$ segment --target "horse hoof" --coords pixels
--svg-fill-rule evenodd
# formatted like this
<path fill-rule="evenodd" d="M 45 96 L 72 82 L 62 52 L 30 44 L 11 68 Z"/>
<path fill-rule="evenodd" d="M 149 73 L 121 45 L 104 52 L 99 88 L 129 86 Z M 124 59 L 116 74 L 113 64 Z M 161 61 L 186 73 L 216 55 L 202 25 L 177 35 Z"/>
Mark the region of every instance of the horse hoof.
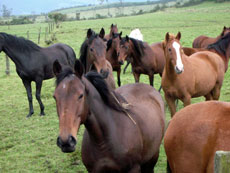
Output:
<path fill-rule="evenodd" d="M 31 114 L 29 114 L 25 117 L 29 118 L 33 115 Z"/>
<path fill-rule="evenodd" d="M 40 116 L 45 116 L 45 115 L 44 111 L 43 113 L 40 113 Z"/>

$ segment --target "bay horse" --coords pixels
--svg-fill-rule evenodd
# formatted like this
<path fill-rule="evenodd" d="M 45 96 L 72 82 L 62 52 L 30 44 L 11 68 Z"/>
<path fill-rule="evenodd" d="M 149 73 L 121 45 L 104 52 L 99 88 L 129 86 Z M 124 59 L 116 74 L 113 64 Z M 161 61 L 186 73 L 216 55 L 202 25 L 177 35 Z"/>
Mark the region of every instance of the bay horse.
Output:
<path fill-rule="evenodd" d="M 42 85 L 42 81 L 54 77 L 53 72 L 53 63 L 57 58 L 62 65 L 70 65 L 73 69 L 76 57 L 73 49 L 69 46 L 65 44 L 58 43 L 45 48 L 43 48 L 31 41 L 23 38 L 15 36 L 2 32 L 0 34 L 0 52 L 2 51 L 15 63 L 16 67 L 16 71 L 19 76 L 22 80 L 23 84 L 26 89 L 29 105 L 29 112 L 27 117 L 30 117 L 34 112 L 33 107 L 31 86 L 31 82 L 34 81 L 36 84 L 36 98 L 40 106 L 40 111 L 41 109 L 40 115 L 45 115 L 44 106 L 41 100 L 40 96 Z"/>
<path fill-rule="evenodd" d="M 214 43 L 222 37 L 226 35 L 226 34 L 230 32 L 230 27 L 228 27 L 224 26 L 222 31 L 220 35 L 214 38 L 202 35 L 194 39 L 193 43 L 192 47 L 193 45 L 193 48 L 207 48 L 207 46 Z"/>
<path fill-rule="evenodd" d="M 189 56 L 197 52 L 202 51 L 206 51 L 208 50 L 218 54 L 221 57 L 225 64 L 225 72 L 226 72 L 228 68 L 228 64 L 230 55 L 230 32 L 224 36 L 220 38 L 215 43 L 208 45 L 208 47 L 204 49 L 205 48 L 192 48 L 184 47 L 182 48 L 184 53 L 188 56 Z"/>
<path fill-rule="evenodd" d="M 121 85 L 120 76 L 121 70 L 121 66 L 118 61 L 118 58 L 119 46 L 121 38 L 122 32 L 118 33 L 112 33 L 112 38 L 110 38 L 107 42 L 106 55 L 106 59 L 111 63 L 113 71 L 116 71 L 117 73 L 117 83 L 119 87 Z"/>
<path fill-rule="evenodd" d="M 59 121 L 59 135 L 57 139 L 57 144 L 63 152 L 74 152 L 77 141 L 76 135 L 81 124 L 84 124 L 85 128 L 83 138 L 81 154 L 83 163 L 89 173 L 93 172 L 97 173 L 106 172 L 139 172 L 148 173 L 153 172 L 154 167 L 158 159 L 160 145 L 163 137 L 165 124 L 164 103 L 159 93 L 152 87 L 146 84 L 130 84 L 122 86 L 115 90 L 110 90 L 103 78 L 97 73 L 91 71 L 83 76 L 83 68 L 80 62 L 76 60 L 75 71 L 70 68 L 62 69 L 57 60 L 54 64 L 54 72 L 57 77 L 57 85 L 54 93 L 57 109 Z"/>
<path fill-rule="evenodd" d="M 158 74 L 161 76 L 163 71 L 164 65 L 165 64 L 160 64 L 164 62 L 164 58 L 158 57 L 157 55 L 150 46 L 146 43 L 136 39 L 130 38 L 127 35 L 126 37 L 122 38 L 120 44 L 120 50 L 118 58 L 118 60 L 120 64 L 124 64 L 125 59 L 130 56 L 133 71 L 134 79 L 135 77 L 135 82 L 138 83 L 141 74 L 145 74 L 149 76 L 149 81 L 151 86 L 153 86 L 154 76 L 154 74 Z"/>
<path fill-rule="evenodd" d="M 180 32 L 175 36 L 168 33 L 166 34 L 165 39 L 162 44 L 164 50 L 166 61 L 164 71 L 162 77 L 162 87 L 164 91 L 165 99 L 170 108 L 171 118 L 176 112 L 175 100 L 179 99 L 183 102 L 184 106 L 189 105 L 191 98 L 196 97 L 204 96 L 208 100 L 219 100 L 220 92 L 222 85 L 224 77 L 224 63 L 218 54 L 208 51 L 198 52 L 188 57 L 183 53 L 181 44 L 180 43 L 181 34 Z"/>
<path fill-rule="evenodd" d="M 82 44 L 80 50 L 80 60 L 84 66 L 85 71 L 86 73 L 90 71 L 95 69 L 96 71 L 104 77 L 110 86 L 111 88 L 115 89 L 115 85 L 114 78 L 112 72 L 112 67 L 110 63 L 106 58 L 106 44 L 103 39 L 105 34 L 105 32 L 103 28 L 102 28 L 99 34 L 96 34 L 92 29 L 88 29 L 87 33 L 87 37 L 85 41 Z"/>
<path fill-rule="evenodd" d="M 105 35 L 104 39 L 107 41 L 113 37 L 113 33 L 118 33 L 118 30 L 117 25 L 111 24 L 110 31 L 110 33 L 106 35 Z"/>
<path fill-rule="evenodd" d="M 167 168 L 168 172 L 177 173 L 175 172 L 198 173 L 202 173 L 206 172 L 209 173 L 214 172 L 214 160 L 215 152 L 219 150 L 230 151 L 230 103 L 226 102 L 216 101 L 208 101 L 190 105 L 177 112 L 171 120 L 165 134 L 164 139 L 164 146 L 167 157 L 168 163 Z"/>

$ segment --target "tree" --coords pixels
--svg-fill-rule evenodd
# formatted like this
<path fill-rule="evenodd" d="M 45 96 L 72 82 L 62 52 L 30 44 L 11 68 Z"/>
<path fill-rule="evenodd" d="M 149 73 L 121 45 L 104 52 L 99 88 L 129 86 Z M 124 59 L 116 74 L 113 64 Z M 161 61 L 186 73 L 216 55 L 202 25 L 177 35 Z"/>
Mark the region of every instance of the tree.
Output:
<path fill-rule="evenodd" d="M 62 21 L 65 21 L 67 16 L 65 14 L 59 13 L 49 13 L 48 16 L 49 18 L 54 20 L 55 23 L 57 28 L 59 27 L 58 23 Z"/>
<path fill-rule="evenodd" d="M 5 17 L 10 17 L 12 10 L 13 9 L 9 9 L 6 7 L 7 6 L 3 4 L 2 6 L 1 13 L 2 11 L 2 16 Z"/>

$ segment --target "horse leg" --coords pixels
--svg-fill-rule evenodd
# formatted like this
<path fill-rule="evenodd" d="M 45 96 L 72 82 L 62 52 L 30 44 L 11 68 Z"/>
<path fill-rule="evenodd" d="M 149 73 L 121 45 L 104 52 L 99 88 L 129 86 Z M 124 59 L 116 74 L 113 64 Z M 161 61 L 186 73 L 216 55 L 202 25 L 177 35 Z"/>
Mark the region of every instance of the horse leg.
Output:
<path fill-rule="evenodd" d="M 185 96 L 182 100 L 184 107 L 185 107 L 191 104 L 191 97 L 192 96 L 189 95 Z"/>
<path fill-rule="evenodd" d="M 169 107 L 171 114 L 171 119 L 176 112 L 176 108 L 175 101 L 176 99 L 175 98 L 170 96 L 166 94 L 165 95 L 165 99 Z"/>
<path fill-rule="evenodd" d="M 127 61 L 127 63 L 123 71 L 123 74 L 125 74 L 126 70 L 130 63 L 130 61 Z"/>
<path fill-rule="evenodd" d="M 44 106 L 41 100 L 40 96 L 42 84 L 42 80 L 37 80 L 36 83 L 36 98 L 40 106 L 40 111 L 41 109 L 40 115 L 43 116 L 45 115 L 44 110 Z"/>
<path fill-rule="evenodd" d="M 34 113 L 32 99 L 32 94 L 31 85 L 31 81 L 26 80 L 22 80 L 25 88 L 26 88 L 27 95 L 29 104 L 29 112 L 27 116 L 28 119 L 33 113 Z"/>
<path fill-rule="evenodd" d="M 154 81 L 154 75 L 149 75 L 149 81 L 151 86 L 154 87 L 153 83 Z"/>
<path fill-rule="evenodd" d="M 120 74 L 121 70 L 120 68 L 117 72 L 117 79 L 118 81 L 117 80 L 118 83 L 119 88 L 121 85 L 120 78 Z"/>
<path fill-rule="evenodd" d="M 156 154 L 146 163 L 143 165 L 141 165 L 141 172 L 144 173 L 154 173 L 154 168 L 158 160 L 159 156 L 159 149 Z"/>
<path fill-rule="evenodd" d="M 212 95 L 214 100 L 218 100 L 219 99 L 221 86 L 217 85 L 216 85 L 212 91 Z"/>
<path fill-rule="evenodd" d="M 141 171 L 140 165 L 138 164 L 137 164 L 133 166 L 130 171 L 127 172 L 129 173 L 140 173 Z"/>
<path fill-rule="evenodd" d="M 139 83 L 140 74 L 133 72 L 134 78 L 136 83 Z"/>
<path fill-rule="evenodd" d="M 211 100 L 213 100 L 212 95 L 213 94 L 209 93 L 203 97 L 207 98 L 206 99 L 206 101 Z"/>

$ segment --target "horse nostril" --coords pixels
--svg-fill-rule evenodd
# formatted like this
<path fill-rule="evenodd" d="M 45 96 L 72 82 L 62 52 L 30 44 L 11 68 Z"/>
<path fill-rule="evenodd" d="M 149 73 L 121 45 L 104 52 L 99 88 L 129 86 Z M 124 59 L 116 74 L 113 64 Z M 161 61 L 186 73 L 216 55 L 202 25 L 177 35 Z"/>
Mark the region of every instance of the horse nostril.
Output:
<path fill-rule="evenodd" d="M 104 70 L 103 72 L 103 68 L 102 70 L 101 68 L 100 73 L 103 74 Z"/>
<path fill-rule="evenodd" d="M 75 138 L 71 135 L 70 137 L 69 135 L 68 142 L 71 147 L 74 147 L 76 144 L 77 143 Z"/>
<path fill-rule="evenodd" d="M 62 142 L 60 136 L 58 136 L 57 141 L 57 146 L 60 147 L 61 147 L 63 143 Z"/>
<path fill-rule="evenodd" d="M 119 64 L 122 65 L 125 63 L 123 61 L 119 61 Z"/>

